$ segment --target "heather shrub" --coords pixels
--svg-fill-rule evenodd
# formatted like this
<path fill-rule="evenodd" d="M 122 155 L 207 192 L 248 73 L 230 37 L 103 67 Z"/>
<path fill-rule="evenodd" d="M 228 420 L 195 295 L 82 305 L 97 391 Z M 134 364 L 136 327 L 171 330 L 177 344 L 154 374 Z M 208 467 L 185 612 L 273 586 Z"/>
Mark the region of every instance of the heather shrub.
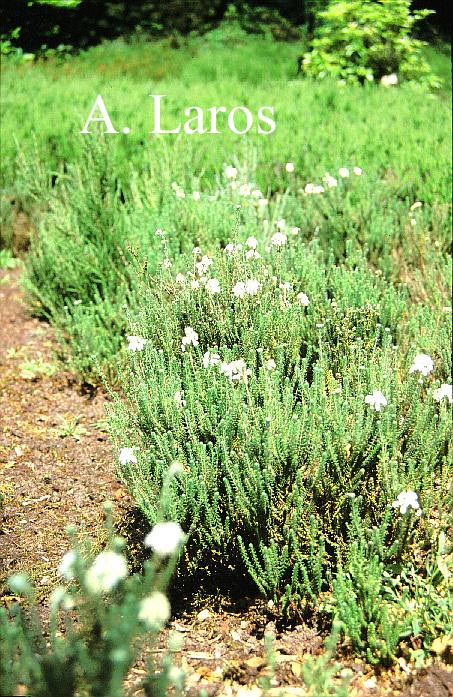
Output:
<path fill-rule="evenodd" d="M 406 488 L 418 493 L 424 513 L 405 542 L 423 543 L 430 531 L 430 511 L 444 498 L 449 458 L 448 397 L 437 403 L 437 371 L 430 358 L 412 350 L 402 356 L 394 338 L 404 314 L 404 293 L 365 267 L 357 254 L 340 263 L 325 258 L 317 242 L 306 245 L 286 234 L 282 219 L 260 239 L 238 237 L 211 257 L 196 249 L 191 257 L 179 257 L 177 270 L 164 262 L 156 275 L 141 271 L 142 299 L 139 312 L 131 317 L 129 342 L 130 366 L 123 379 L 124 400 L 118 398 L 111 414 L 111 430 L 118 447 L 134 447 L 134 461 L 120 464 L 118 471 L 151 523 L 155 520 L 157 495 L 163 474 L 173 461 L 183 466 L 170 492 L 168 514 L 189 532 L 185 563 L 188 573 L 196 573 L 214 554 L 222 568 L 228 565 L 251 576 L 263 594 L 287 608 L 315 603 L 336 563 L 347 554 L 351 498 L 361 497 L 361 520 L 364 528 L 386 522 L 384 539 L 389 546 L 401 535 L 398 515 L 388 517 L 392 502 Z M 399 546 L 395 554 L 407 554 Z"/>

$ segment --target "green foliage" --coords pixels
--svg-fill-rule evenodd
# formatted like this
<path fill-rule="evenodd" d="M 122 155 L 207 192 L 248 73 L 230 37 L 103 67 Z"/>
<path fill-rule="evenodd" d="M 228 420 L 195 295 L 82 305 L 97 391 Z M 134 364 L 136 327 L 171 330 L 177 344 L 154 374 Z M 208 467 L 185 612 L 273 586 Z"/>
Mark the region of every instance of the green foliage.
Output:
<path fill-rule="evenodd" d="M 377 542 L 383 531 L 374 530 L 374 540 L 362 536 L 351 545 L 346 566 L 339 565 L 333 584 L 333 599 L 334 617 L 349 647 L 361 655 L 371 664 L 390 664 L 395 660 L 401 640 L 410 636 L 414 644 L 421 643 L 421 649 L 410 649 L 410 655 L 420 666 L 433 648 L 434 638 L 451 634 L 452 599 L 448 589 L 451 575 L 451 555 L 446 552 L 445 533 L 439 533 L 437 545 L 429 554 L 422 571 L 409 562 L 404 566 L 393 567 L 387 563 L 392 552 Z M 355 528 L 360 529 L 355 515 Z"/>
<path fill-rule="evenodd" d="M 20 262 L 11 254 L 10 250 L 6 249 L 0 249 L 0 269 L 12 269 L 16 267 Z"/>
<path fill-rule="evenodd" d="M 442 641 L 450 639 L 453 631 L 453 600 L 451 592 L 451 578 L 453 571 L 453 559 L 451 545 L 447 540 L 445 533 L 441 531 L 435 540 L 424 562 L 422 572 L 413 564 L 409 564 L 403 568 L 400 575 L 395 578 L 384 572 L 384 576 L 393 601 L 404 615 L 405 621 L 410 628 L 410 634 L 414 639 L 414 644 L 421 643 L 420 649 L 410 649 L 409 655 L 418 665 L 422 665 L 431 652 L 442 654 Z M 436 642 L 440 642 L 440 650 L 437 650 Z"/>
<path fill-rule="evenodd" d="M 125 678 L 143 646 L 153 646 L 170 615 L 170 607 L 165 592 L 175 564 L 174 556 L 167 559 L 155 557 L 145 563 L 143 574 L 128 575 L 126 559 L 123 555 L 124 540 L 114 536 L 110 521 L 108 545 L 96 556 L 88 539 L 81 547 L 73 538 L 73 549 L 63 559 L 58 573 L 69 583 L 55 587 L 49 599 L 50 611 L 48 627 L 43 627 L 40 620 L 35 592 L 25 574 L 17 574 L 9 579 L 10 588 L 17 600 L 7 610 L 0 608 L 0 690 L 2 694 L 14 694 L 20 683 L 34 697 L 47 697 L 52 694 L 67 697 L 79 695 L 122 697 Z M 152 683 L 154 695 L 164 695 L 171 686 L 179 695 L 182 691 L 184 676 L 181 670 L 172 669 L 170 653 L 166 653 L 162 666 L 157 666 L 148 657 L 147 674 L 143 680 L 145 692 Z"/>
<path fill-rule="evenodd" d="M 353 504 L 350 544 L 345 564 L 339 563 L 333 583 L 334 619 L 343 634 L 348 645 L 371 664 L 390 664 L 394 661 L 399 642 L 406 632 L 407 623 L 394 605 L 389 602 L 389 594 L 385 584 L 385 563 L 394 556 L 398 549 L 399 543 L 396 539 L 390 548 L 386 545 L 389 517 L 384 518 L 379 528 L 374 528 L 371 535 L 367 534 L 360 521 L 360 499 Z"/>
<path fill-rule="evenodd" d="M 238 7 L 234 4 L 229 5 L 224 15 L 222 22 L 217 31 L 222 31 L 226 25 L 237 23 L 242 30 L 247 34 L 258 34 L 265 35 L 269 34 L 274 40 L 281 41 L 300 40 L 301 36 L 300 32 L 289 20 L 282 16 L 276 8 L 250 6 L 248 3 L 239 3 Z"/>
<path fill-rule="evenodd" d="M 410 11 L 411 0 L 350 0 L 339 2 L 332 0 L 328 8 L 320 14 L 321 22 L 311 43 L 309 52 L 305 54 L 303 64 L 305 74 L 318 79 L 333 78 L 343 83 L 365 82 L 384 79 L 394 75 L 398 81 L 412 81 L 424 83 L 431 87 L 438 86 L 438 82 L 421 54 L 423 42 L 410 36 L 415 25 L 433 12 L 428 10 Z"/>

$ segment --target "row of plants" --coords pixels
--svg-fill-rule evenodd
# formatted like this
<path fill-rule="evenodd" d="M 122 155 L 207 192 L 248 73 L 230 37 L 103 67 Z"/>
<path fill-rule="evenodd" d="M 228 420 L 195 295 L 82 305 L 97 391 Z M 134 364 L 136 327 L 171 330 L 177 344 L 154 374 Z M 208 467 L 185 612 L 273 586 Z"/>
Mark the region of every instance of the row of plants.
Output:
<path fill-rule="evenodd" d="M 327 613 L 346 645 L 373 664 L 392 664 L 409 638 L 413 660 L 422 661 L 438 633 L 448 634 L 450 606 L 447 592 L 451 555 L 444 542 L 449 523 L 451 366 L 450 359 L 451 326 L 445 309 L 448 268 L 444 219 L 435 229 L 432 210 L 417 201 L 395 201 L 388 207 L 388 184 L 368 181 L 371 175 L 355 164 L 302 183 L 292 162 L 282 165 L 287 192 L 264 195 L 255 183 L 252 163 L 227 164 L 207 192 L 159 175 L 159 196 L 150 180 L 119 185 L 102 144 L 85 153 L 86 180 L 78 167 L 48 198 L 39 234 L 33 241 L 27 263 L 27 286 L 34 309 L 56 325 L 66 354 L 86 381 L 117 384 L 109 411 L 110 430 L 117 456 L 117 471 L 152 526 L 160 521 L 160 492 L 168 470 L 176 473 L 166 488 L 165 519 L 176 521 L 188 536 L 178 567 L 179 580 L 242 578 L 286 616 L 306 617 L 319 612 Z M 427 270 L 416 272 L 420 257 L 413 229 L 435 237 Z M 393 252 L 399 247 L 415 276 L 411 283 L 404 282 Z M 357 216 L 365 196 L 378 224 L 365 227 Z M 423 602 L 408 614 L 414 595 L 425 592 L 438 603 L 432 613 Z M 430 289 L 429 303 L 420 301 L 418 286 Z"/>

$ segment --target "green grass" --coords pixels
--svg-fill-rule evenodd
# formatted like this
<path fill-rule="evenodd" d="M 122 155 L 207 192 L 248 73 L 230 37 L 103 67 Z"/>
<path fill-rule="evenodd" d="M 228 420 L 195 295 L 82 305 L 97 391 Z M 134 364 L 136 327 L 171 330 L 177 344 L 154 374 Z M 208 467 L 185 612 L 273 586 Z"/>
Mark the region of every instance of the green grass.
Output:
<path fill-rule="evenodd" d="M 159 158 L 160 139 L 148 134 L 152 127 L 151 93 L 168 94 L 166 117 L 168 123 L 180 119 L 186 106 L 197 104 L 202 107 L 224 105 L 230 109 L 241 103 L 254 111 L 264 103 L 275 106 L 277 129 L 270 137 L 249 134 L 245 137 L 234 135 L 227 129 L 213 142 L 210 136 L 184 137 L 184 149 L 193 153 L 194 166 L 212 179 L 213 173 L 232 152 L 254 145 L 258 151 L 258 184 L 277 186 L 280 182 L 274 171 L 276 166 L 289 159 L 295 162 L 301 176 L 312 177 L 353 160 L 380 173 L 391 165 L 396 176 L 445 196 L 445 187 L 439 192 L 439 183 L 445 181 L 449 148 L 449 108 L 436 97 L 408 90 L 341 90 L 335 85 L 312 85 L 295 78 L 296 58 L 303 46 L 250 38 L 232 49 L 221 42 L 195 41 L 178 50 L 170 48 L 168 43 L 129 45 L 119 42 L 96 47 L 60 65 L 52 61 L 35 65 L 16 65 L 5 63 L 3 79 L 3 148 L 4 152 L 3 185 L 13 194 L 20 188 L 14 163 L 17 147 L 29 155 L 35 146 L 47 169 L 53 169 L 63 162 L 74 162 L 79 155 L 84 140 L 79 134 L 98 93 L 102 94 L 117 130 L 126 125 L 131 129 L 130 135 L 113 136 L 118 170 L 131 160 L 140 170 L 148 157 Z M 434 53 L 437 62 L 445 74 L 448 56 Z M 163 138 L 171 144 L 182 139 L 171 135 Z M 423 124 L 431 124 L 422 134 Z"/>

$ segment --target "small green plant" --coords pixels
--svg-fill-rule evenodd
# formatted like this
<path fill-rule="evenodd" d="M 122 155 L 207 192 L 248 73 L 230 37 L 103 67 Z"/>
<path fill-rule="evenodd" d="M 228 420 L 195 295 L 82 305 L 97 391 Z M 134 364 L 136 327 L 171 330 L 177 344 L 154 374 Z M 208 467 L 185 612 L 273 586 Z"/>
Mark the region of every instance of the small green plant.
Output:
<path fill-rule="evenodd" d="M 61 422 L 59 426 L 56 431 L 57 435 L 62 438 L 71 437 L 76 441 L 80 441 L 83 436 L 89 435 L 89 431 L 84 426 L 79 423 L 79 417 L 75 417 L 70 419 L 61 418 Z"/>
<path fill-rule="evenodd" d="M 332 658 L 334 657 L 339 634 L 339 627 L 334 625 L 332 633 L 325 642 L 325 649 L 324 653 L 317 657 L 308 656 L 305 660 L 303 666 L 303 675 L 304 685 L 308 691 L 306 697 L 345 697 L 349 694 L 348 690 L 349 678 L 344 678 L 338 679 L 337 676 L 341 667 L 338 663 L 332 662 Z"/>
<path fill-rule="evenodd" d="M 13 256 L 10 250 L 6 249 L 0 249 L 0 269 L 14 269 L 21 262 Z"/>
<path fill-rule="evenodd" d="M 58 572 L 66 583 L 55 588 L 50 597 L 50 617 L 48 627 L 43 627 L 39 618 L 34 590 L 25 574 L 17 574 L 9 579 L 9 587 L 19 601 L 11 605 L 8 610 L 0 609 L 0 693 L 14 695 L 19 684 L 34 697 L 102 696 L 121 697 L 124 693 L 124 680 L 143 646 L 152 647 L 170 616 L 171 608 L 165 592 L 175 566 L 178 550 L 183 540 L 182 531 L 174 523 L 159 523 L 144 540 L 154 551 L 153 558 L 145 563 L 143 574 L 129 575 L 127 561 L 123 553 L 124 540 L 114 536 L 109 505 L 107 509 L 109 541 L 106 548 L 95 556 L 88 541 L 81 546 L 77 542 L 73 531 L 73 549 L 64 556 Z M 178 669 L 173 669 L 169 652 L 159 667 L 148 656 L 147 673 L 143 681 L 145 694 L 164 695 L 170 687 L 180 695 L 184 685 L 184 673 Z"/>
<path fill-rule="evenodd" d="M 411 0 L 344 0 L 340 1 L 332 0 L 326 10 L 320 13 L 321 21 L 303 61 L 304 73 L 308 76 L 319 79 L 332 78 L 345 83 L 380 81 L 386 85 L 396 84 L 400 81 L 412 81 L 426 84 L 431 87 L 438 87 L 439 83 L 422 56 L 421 50 L 425 44 L 411 35 L 415 25 L 423 19 L 431 14 L 430 10 L 410 11 Z"/>
<path fill-rule="evenodd" d="M 28 360 L 23 362 L 20 366 L 21 371 L 20 376 L 27 380 L 36 380 L 38 377 L 43 376 L 52 377 L 58 370 L 58 365 L 55 363 L 49 363 L 41 358 L 34 360 Z"/>

